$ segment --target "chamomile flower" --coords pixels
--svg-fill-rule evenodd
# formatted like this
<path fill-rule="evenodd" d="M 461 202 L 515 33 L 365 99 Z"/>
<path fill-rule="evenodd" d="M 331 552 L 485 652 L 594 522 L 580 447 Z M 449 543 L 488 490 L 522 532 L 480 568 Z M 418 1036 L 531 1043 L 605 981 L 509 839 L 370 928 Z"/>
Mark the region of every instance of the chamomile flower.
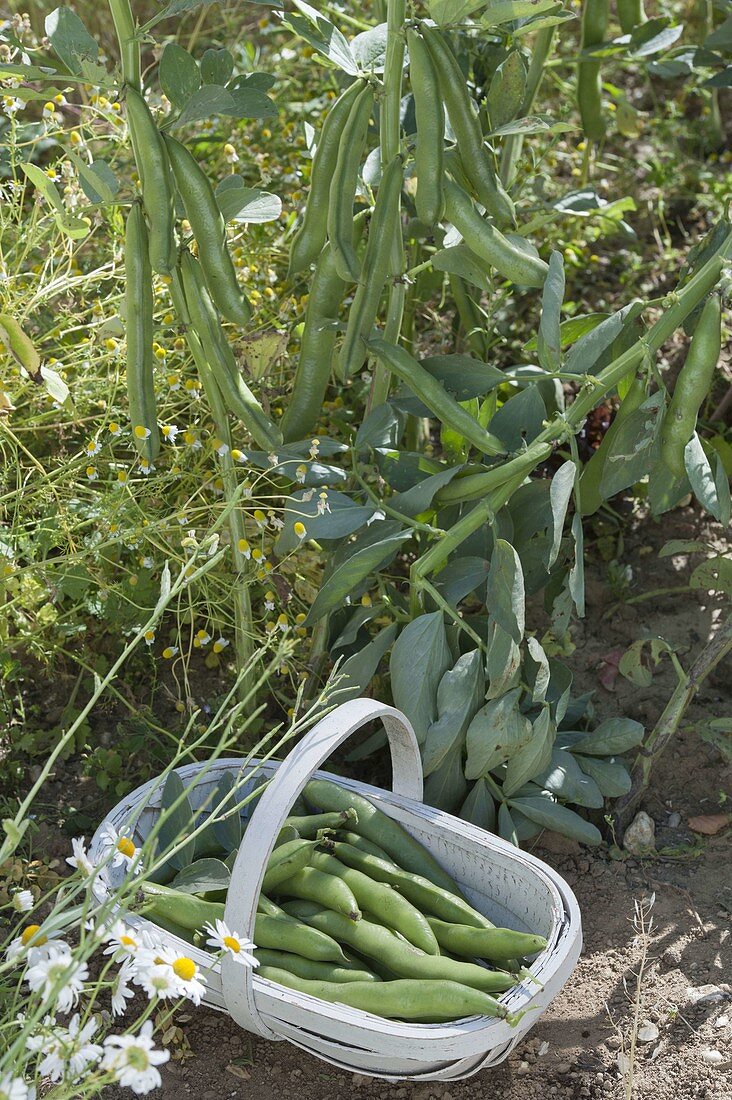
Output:
<path fill-rule="evenodd" d="M 296 521 L 293 526 L 293 530 L 296 537 L 301 540 L 304 539 L 307 533 L 305 525 L 300 521 Z"/>
<path fill-rule="evenodd" d="M 225 921 L 217 918 L 214 924 L 208 923 L 204 925 L 204 932 L 208 933 L 207 944 L 217 950 L 223 952 L 228 952 L 237 962 L 254 967 L 258 966 L 259 962 L 253 954 L 254 944 L 229 928 Z"/>
<path fill-rule="evenodd" d="M 139 931 L 128 926 L 123 921 L 118 919 L 106 930 L 103 938 L 108 945 L 104 951 L 104 955 L 113 955 L 117 959 L 134 956 L 143 951 L 155 951 L 158 946 L 157 939 L 147 930 Z"/>
<path fill-rule="evenodd" d="M 179 651 L 179 647 L 175 646 L 168 646 L 163 649 L 162 653 L 162 657 L 167 660 L 171 660 L 173 658 L 177 655 Z"/>
<path fill-rule="evenodd" d="M 19 1077 L 15 1077 L 8 1074 L 0 1077 L 0 1100 L 35 1100 L 36 1092 L 35 1088 L 26 1084 L 23 1078 Z"/>
<path fill-rule="evenodd" d="M 72 857 L 67 857 L 66 862 L 71 866 L 81 871 L 88 876 L 94 875 L 96 871 L 95 865 L 87 854 L 85 838 L 81 837 L 72 839 L 72 847 L 73 853 Z"/>
<path fill-rule="evenodd" d="M 181 996 L 176 977 L 171 967 L 161 961 L 156 961 L 157 957 L 154 953 L 148 957 L 140 956 L 135 959 L 132 979 L 148 996 L 150 1000 L 159 999 L 177 998 Z"/>
<path fill-rule="evenodd" d="M 242 555 L 247 560 L 251 558 L 252 554 L 250 543 L 244 538 L 238 539 L 237 548 Z"/>
<path fill-rule="evenodd" d="M 113 1016 L 124 1015 L 127 1007 L 126 1002 L 135 996 L 130 984 L 135 973 L 135 965 L 131 959 L 126 958 L 122 963 L 114 980 L 111 991 L 111 1008 Z"/>
<path fill-rule="evenodd" d="M 86 476 L 89 481 L 97 481 L 99 476 L 97 468 L 91 465 L 86 468 Z"/>
<path fill-rule="evenodd" d="M 197 631 L 193 641 L 194 648 L 199 648 L 205 646 L 211 641 L 211 637 L 206 630 L 202 628 Z"/>
<path fill-rule="evenodd" d="M 305 464 L 299 464 L 295 471 L 295 475 L 296 479 L 300 484 L 304 484 L 307 475 L 308 469 Z"/>
<path fill-rule="evenodd" d="M 47 1036 L 43 1046 L 44 1056 L 38 1067 L 39 1075 L 57 1082 L 65 1078 L 72 1082 L 78 1081 L 89 1067 L 95 1065 L 103 1055 L 103 1047 L 91 1040 L 98 1029 L 99 1023 L 96 1017 L 91 1017 L 82 1028 L 80 1015 L 76 1013 L 71 1019 L 67 1028 L 55 1027 L 52 1036 Z"/>
<path fill-rule="evenodd" d="M 122 430 L 120 424 L 114 421 L 111 421 L 108 426 L 108 432 L 112 437 L 116 437 L 120 436 Z"/>
<path fill-rule="evenodd" d="M 229 448 L 227 444 L 217 438 L 212 441 L 212 447 L 216 454 L 223 457 L 229 452 Z"/>
<path fill-rule="evenodd" d="M 157 1066 L 167 1062 L 170 1056 L 168 1051 L 155 1049 L 152 1037 L 153 1023 L 149 1020 L 144 1023 L 137 1035 L 108 1036 L 105 1040 L 102 1067 L 106 1070 L 113 1072 L 118 1083 L 139 1095 L 146 1094 L 161 1085 L 161 1077 Z"/>
<path fill-rule="evenodd" d="M 155 631 L 150 629 L 144 632 L 144 640 L 146 645 L 150 646 L 154 643 L 155 639 Z"/>
<path fill-rule="evenodd" d="M 275 608 L 275 593 L 271 591 L 267 591 L 265 594 L 264 606 L 266 611 L 273 611 Z"/>
<path fill-rule="evenodd" d="M 102 448 L 102 443 L 97 439 L 95 438 L 88 441 L 85 447 L 85 452 L 87 456 L 92 457 L 100 452 Z"/>
<path fill-rule="evenodd" d="M 140 470 L 143 475 L 147 476 L 151 473 L 155 471 L 156 468 L 154 464 L 146 459 L 140 459 Z"/>
<path fill-rule="evenodd" d="M 49 945 L 48 951 L 43 957 L 35 958 L 25 974 L 25 979 L 32 990 L 41 994 L 44 1001 L 54 995 L 57 1012 L 65 1013 L 75 1006 L 89 973 L 87 965 L 83 962 L 74 960 L 69 946 L 63 943 Z"/>
<path fill-rule="evenodd" d="M 168 964 L 177 981 L 179 995 L 184 996 L 196 1005 L 200 1004 L 205 992 L 205 979 L 196 963 L 187 956 L 180 956 L 175 951 L 165 948 L 161 955 L 163 962 Z"/>
<path fill-rule="evenodd" d="M 30 890 L 19 890 L 12 896 L 12 906 L 15 911 L 21 913 L 29 912 L 34 907 L 34 899 Z"/>
<path fill-rule="evenodd" d="M 136 438 L 140 440 L 145 440 L 149 438 L 151 434 L 151 429 L 143 425 L 135 425 L 133 428 L 133 433 Z"/>
<path fill-rule="evenodd" d="M 47 952 L 49 945 L 49 937 L 39 924 L 32 924 L 25 927 L 21 934 L 11 941 L 6 950 L 6 960 L 11 963 L 27 956 L 29 961 Z"/>
<path fill-rule="evenodd" d="M 112 854 L 111 863 L 112 867 L 121 867 L 129 868 L 135 863 L 139 864 L 140 850 L 129 836 L 119 832 L 111 824 L 106 826 L 102 835 L 102 839 L 106 855 Z"/>
<path fill-rule="evenodd" d="M 169 424 L 161 426 L 161 433 L 166 440 L 171 443 L 175 443 L 176 438 L 180 430 L 176 424 Z"/>
<path fill-rule="evenodd" d="M 228 639 L 226 639 L 223 637 L 219 637 L 214 643 L 212 648 L 214 653 L 220 653 L 230 644 Z"/>
<path fill-rule="evenodd" d="M 254 509 L 253 517 L 257 526 L 260 530 L 265 528 L 267 523 L 267 518 L 264 512 L 260 509 Z"/>

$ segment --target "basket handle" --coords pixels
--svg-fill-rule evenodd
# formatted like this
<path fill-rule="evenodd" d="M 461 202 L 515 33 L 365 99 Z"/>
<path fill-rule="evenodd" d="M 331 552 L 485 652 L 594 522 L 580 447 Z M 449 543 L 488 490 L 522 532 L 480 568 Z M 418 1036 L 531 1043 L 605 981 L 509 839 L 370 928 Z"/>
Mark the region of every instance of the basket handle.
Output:
<path fill-rule="evenodd" d="M 258 900 L 267 865 L 278 834 L 294 802 L 312 776 L 339 745 L 370 721 L 381 718 L 391 750 L 393 777 L 392 786 L 395 793 L 421 802 L 423 791 L 421 759 L 416 737 L 407 719 L 400 711 L 367 698 L 359 698 L 342 704 L 316 724 L 293 749 L 277 770 L 257 802 L 244 835 L 232 870 L 225 911 L 227 925 L 241 935 L 252 936 Z M 232 1017 L 242 1028 L 270 1039 L 281 1038 L 264 1023 L 255 1003 L 251 968 L 240 964 L 227 952 L 221 960 L 222 985 L 225 1002 Z"/>

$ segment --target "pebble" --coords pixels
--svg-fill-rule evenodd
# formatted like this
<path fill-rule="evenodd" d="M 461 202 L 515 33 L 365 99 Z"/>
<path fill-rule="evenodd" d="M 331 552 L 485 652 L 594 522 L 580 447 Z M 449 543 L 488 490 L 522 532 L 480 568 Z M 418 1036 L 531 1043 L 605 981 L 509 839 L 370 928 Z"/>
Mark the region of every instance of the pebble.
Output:
<path fill-rule="evenodd" d="M 713 1049 L 702 1050 L 701 1057 L 704 1062 L 710 1065 L 720 1065 L 724 1060 L 724 1055 L 719 1050 Z"/>
<path fill-rule="evenodd" d="M 623 843 L 624 848 L 632 854 L 639 855 L 655 849 L 655 823 L 645 811 L 639 811 L 631 824 L 625 832 Z"/>
<path fill-rule="evenodd" d="M 669 815 L 668 820 L 668 826 L 671 828 L 676 828 L 680 825 L 681 821 L 681 814 L 677 812 L 674 812 Z"/>
<path fill-rule="evenodd" d="M 727 1027 L 730 1019 L 728 1015 L 720 1015 L 714 1023 L 715 1028 L 721 1029 Z"/>
<path fill-rule="evenodd" d="M 549 1043 L 546 1041 L 542 1041 L 538 1049 L 537 1053 L 539 1057 L 542 1057 L 548 1053 L 549 1049 Z"/>
<path fill-rule="evenodd" d="M 572 1065 L 570 1062 L 559 1062 L 556 1067 L 556 1072 L 560 1074 L 566 1074 L 570 1072 Z"/>
<path fill-rule="evenodd" d="M 530 1072 L 530 1064 L 526 1061 L 522 1061 L 517 1068 L 517 1073 L 522 1075 Z"/>
<path fill-rule="evenodd" d="M 717 1003 L 730 998 L 729 994 L 721 988 L 712 984 L 708 984 L 697 987 L 688 987 L 686 992 L 687 998 L 692 1004 Z"/>
<path fill-rule="evenodd" d="M 654 1042 L 659 1036 L 659 1029 L 654 1023 L 647 1023 L 639 1028 L 637 1035 L 638 1042 L 643 1043 L 647 1043 Z"/>

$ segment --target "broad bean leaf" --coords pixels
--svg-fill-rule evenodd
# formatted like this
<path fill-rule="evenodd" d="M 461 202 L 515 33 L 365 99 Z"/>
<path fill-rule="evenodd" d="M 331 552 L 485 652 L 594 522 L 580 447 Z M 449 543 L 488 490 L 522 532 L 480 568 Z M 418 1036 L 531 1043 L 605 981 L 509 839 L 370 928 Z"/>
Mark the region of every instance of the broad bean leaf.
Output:
<path fill-rule="evenodd" d="M 517 832 L 509 806 L 504 801 L 499 805 L 498 816 L 498 832 L 501 838 L 513 844 L 517 847 L 520 847 L 520 839 Z"/>
<path fill-rule="evenodd" d="M 599 325 L 609 315 L 605 313 L 599 312 L 570 318 L 560 323 L 560 341 L 562 350 L 573 344 L 583 336 Z M 525 342 L 524 351 L 538 350 L 538 334 Z"/>
<path fill-rule="evenodd" d="M 518 49 L 513 49 L 497 67 L 493 75 L 486 99 L 490 120 L 491 129 L 495 130 L 514 120 L 519 113 L 525 95 L 527 71 L 522 55 Z"/>
<path fill-rule="evenodd" d="M 424 801 L 428 804 L 448 812 L 454 812 L 463 801 L 466 794 L 468 785 L 465 779 L 461 757 L 459 753 L 452 753 L 447 755 L 441 766 L 426 778 L 424 790 Z"/>
<path fill-rule="evenodd" d="M 554 719 L 559 727 L 569 707 L 572 681 L 572 674 L 568 667 L 560 661 L 550 656 L 549 660 L 550 672 L 550 680 L 546 695 L 546 700 L 552 706 L 554 713 Z"/>
<path fill-rule="evenodd" d="M 436 700 L 437 718 L 428 728 L 422 748 L 423 773 L 427 777 L 440 766 L 449 752 L 457 752 L 462 760 L 462 748 L 469 723 L 484 699 L 484 675 L 480 650 L 474 650 L 460 656 L 454 666 L 442 676 L 437 689 Z"/>
<path fill-rule="evenodd" d="M 337 700 L 338 704 L 363 695 L 374 676 L 382 659 L 395 639 L 399 628 L 395 622 L 380 631 L 363 649 L 349 657 L 339 669 L 338 674 L 340 678 L 337 689 Z"/>
<path fill-rule="evenodd" d="M 466 243 L 462 242 L 442 248 L 435 252 L 432 258 L 433 269 L 460 277 L 483 292 L 488 293 L 490 285 L 484 265 L 469 248 Z"/>
<path fill-rule="evenodd" d="M 572 754 L 565 750 L 555 748 L 552 752 L 549 765 L 545 771 L 537 775 L 537 782 L 545 788 L 565 801 L 591 808 L 601 808 L 604 803 L 602 794 L 596 783 L 580 767 Z"/>
<path fill-rule="evenodd" d="M 558 469 L 552 478 L 550 488 L 550 501 L 552 513 L 552 539 L 546 561 L 547 569 L 551 569 L 555 562 L 559 553 L 565 520 L 576 478 L 577 469 L 573 461 L 568 460 Z"/>
<path fill-rule="evenodd" d="M 445 387 L 458 401 L 465 401 L 485 395 L 506 381 L 506 374 L 498 368 L 467 355 L 459 354 L 426 357 L 420 361 L 420 365 Z"/>
<path fill-rule="evenodd" d="M 176 42 L 172 41 L 167 43 L 162 53 L 158 71 L 160 83 L 163 91 L 176 110 L 183 110 L 191 97 L 199 90 L 201 83 L 201 73 L 198 65 L 193 56 Z"/>
<path fill-rule="evenodd" d="M 533 723 L 530 740 L 508 761 L 503 782 L 503 792 L 508 796 L 515 794 L 524 784 L 545 772 L 551 762 L 556 727 L 549 708 L 545 707 Z"/>
<path fill-rule="evenodd" d="M 225 852 L 231 852 L 238 848 L 244 831 L 244 825 L 239 810 L 236 805 L 236 797 L 227 798 L 236 785 L 234 775 L 230 772 L 225 772 L 217 784 L 216 792 L 212 801 L 212 811 L 214 815 L 213 830 L 217 840 Z M 216 809 L 227 799 L 222 809 Z"/>
<path fill-rule="evenodd" d="M 428 0 L 428 6 L 429 14 L 439 26 L 458 23 L 483 6 L 486 0 Z"/>
<path fill-rule="evenodd" d="M 37 165 L 29 162 L 19 165 L 24 173 L 51 206 L 51 212 L 59 231 L 74 240 L 81 240 L 89 234 L 90 229 L 86 222 L 69 213 L 55 185 L 42 169 Z"/>
<path fill-rule="evenodd" d="M 187 837 L 193 829 L 194 816 L 190 801 L 183 783 L 177 772 L 171 771 L 166 779 L 161 798 L 161 814 L 165 812 L 166 816 L 161 825 L 157 837 L 157 850 L 159 854 L 165 853 Z M 195 855 L 196 843 L 195 839 L 188 842 L 177 852 L 166 859 L 166 865 L 179 870 L 193 862 Z M 174 803 L 179 803 L 172 809 Z"/>
<path fill-rule="evenodd" d="M 612 756 L 621 754 L 641 744 L 644 734 L 644 726 L 640 723 L 627 717 L 605 719 L 595 730 L 588 734 L 575 743 L 574 751 L 593 756 Z"/>
<path fill-rule="evenodd" d="M 594 780 L 605 798 L 618 798 L 630 791 L 632 783 L 630 774 L 624 764 L 613 757 L 607 759 L 603 758 L 596 758 L 577 754 L 575 758 L 584 772 Z"/>
<path fill-rule="evenodd" d="M 452 560 L 441 570 L 435 579 L 434 586 L 446 602 L 452 607 L 456 607 L 460 601 L 470 594 L 478 590 L 486 582 L 489 570 L 489 562 L 484 558 L 469 556 Z"/>
<path fill-rule="evenodd" d="M 71 150 L 67 150 L 67 155 L 76 168 L 79 176 L 79 181 L 83 191 L 92 204 L 113 203 L 119 187 L 119 182 L 106 161 L 97 159 L 90 164 Z"/>
<path fill-rule="evenodd" d="M 222 860 L 211 858 L 205 858 L 196 860 L 178 872 L 170 886 L 182 893 L 193 894 L 199 894 L 224 891 L 228 889 L 231 877 L 229 869 Z"/>
<path fill-rule="evenodd" d="M 331 651 L 352 646 L 357 640 L 359 634 L 364 626 L 383 612 L 384 605 L 380 603 L 373 603 L 368 606 L 359 606 L 355 608 L 345 624 L 331 644 Z"/>
<path fill-rule="evenodd" d="M 536 637 L 530 636 L 527 640 L 527 651 L 524 658 L 524 673 L 527 684 L 532 692 L 532 702 L 537 703 L 545 701 L 551 674 L 548 658 L 542 646 Z"/>
<path fill-rule="evenodd" d="M 727 595 L 732 595 L 732 559 L 728 556 L 720 555 L 703 562 L 694 569 L 689 581 L 690 588 L 721 592 Z"/>
<path fill-rule="evenodd" d="M 613 440 L 613 445 L 607 456 L 599 490 L 603 498 L 608 499 L 641 479 L 650 472 L 652 466 L 654 446 L 660 415 L 659 407 L 662 400 L 660 393 L 656 393 L 650 397 L 623 422 Z"/>
<path fill-rule="evenodd" d="M 307 627 L 318 621 L 335 607 L 339 606 L 351 593 L 354 587 L 393 558 L 401 545 L 411 537 L 411 531 L 398 531 L 356 550 L 338 566 L 332 572 L 323 583 L 309 611 L 304 624 Z"/>
<path fill-rule="evenodd" d="M 639 300 L 631 303 L 608 317 L 578 340 L 572 347 L 567 357 L 564 369 L 567 373 L 578 374 L 591 374 L 596 365 L 603 355 L 612 345 L 627 325 L 639 315 L 643 308 L 643 303 Z"/>
<path fill-rule="evenodd" d="M 442 612 L 438 611 L 420 616 L 408 623 L 399 636 L 393 647 L 390 660 L 390 669 L 392 696 L 395 706 L 406 714 L 413 727 L 419 743 L 423 744 L 430 726 L 437 717 L 437 690 L 441 679 L 453 662 L 445 629 Z"/>
<path fill-rule="evenodd" d="M 242 178 L 236 174 L 231 174 L 219 183 L 215 192 L 218 206 L 226 222 L 241 224 L 261 224 L 275 220 L 280 216 L 282 209 L 282 201 L 278 196 L 258 188 L 247 187 Z"/>
<path fill-rule="evenodd" d="M 512 758 L 532 737 L 532 725 L 528 718 L 519 711 L 519 702 L 522 690 L 518 687 L 493 700 L 479 710 L 469 725 L 466 738 L 467 754 L 465 772 L 467 779 L 477 779 L 496 767 Z"/>
<path fill-rule="evenodd" d="M 489 791 L 485 779 L 480 778 L 474 784 L 470 790 L 460 810 L 459 816 L 464 820 L 471 822 L 480 828 L 490 832 L 495 832 L 497 819 L 495 802 Z"/>
<path fill-rule="evenodd" d="M 480 18 L 481 24 L 487 28 L 492 27 L 538 15 L 557 7 L 556 0 L 496 0 L 496 2 L 490 2 L 484 10 Z"/>
<path fill-rule="evenodd" d="M 557 803 L 538 797 L 511 798 L 510 804 L 531 820 L 545 828 L 555 831 L 585 844 L 593 845 L 601 843 L 602 837 L 596 826 L 586 821 L 573 811 Z"/>
<path fill-rule="evenodd" d="M 584 553 L 584 538 L 581 514 L 575 512 L 571 528 L 575 546 L 575 559 L 569 571 L 568 578 L 568 588 L 579 617 L 584 617 L 585 611 Z"/>
<path fill-rule="evenodd" d="M 550 373 L 560 371 L 562 363 L 561 314 L 565 288 L 565 278 L 563 257 L 561 252 L 553 250 L 550 257 L 547 277 L 543 287 L 541 316 L 537 338 L 537 348 L 540 365 Z"/>
<path fill-rule="evenodd" d="M 726 525 L 729 523 L 730 497 L 728 480 L 725 474 L 719 481 L 715 477 L 708 459 L 696 431 L 685 448 L 684 457 L 686 470 L 693 492 L 700 504 L 720 522 Z"/>
<path fill-rule="evenodd" d="M 350 75 L 358 75 L 359 68 L 346 38 L 334 25 L 314 8 L 302 0 L 292 0 L 302 15 L 287 15 L 282 24 L 304 39 L 318 52 L 343 71 Z"/>
<path fill-rule="evenodd" d="M 350 50 L 352 55 L 362 72 L 383 73 L 385 65 L 387 34 L 387 23 L 382 23 L 356 35 L 350 42 Z"/>
<path fill-rule="evenodd" d="M 441 488 L 450 483 L 461 468 L 456 466 L 432 475 L 401 493 L 394 495 L 389 502 L 390 506 L 399 513 L 410 517 L 414 517 L 428 510 L 432 504 L 434 497 Z"/>
<path fill-rule="evenodd" d="M 218 85 L 226 85 L 232 76 L 234 67 L 234 59 L 230 52 L 224 48 L 215 49 L 209 48 L 204 52 L 200 65 L 201 76 L 205 84 Z"/>
<path fill-rule="evenodd" d="M 306 526 L 307 538 L 317 540 L 336 540 L 352 534 L 364 526 L 375 513 L 375 505 L 362 505 L 346 494 L 332 490 L 320 490 L 327 495 L 322 500 L 321 493 L 310 490 L 300 490 L 287 498 L 283 518 L 284 525 L 275 545 L 275 553 L 281 557 L 296 549 L 300 541 L 294 530 L 294 525 L 298 520 Z M 326 510 L 320 511 L 324 504 Z"/>
<path fill-rule="evenodd" d="M 396 447 L 398 440 L 403 419 L 390 403 L 384 403 L 373 409 L 361 423 L 358 429 L 354 443 L 354 448 L 358 453 L 370 448 L 379 448 Z"/>
<path fill-rule="evenodd" d="M 634 28 L 627 50 L 632 57 L 643 58 L 667 50 L 676 42 L 683 32 L 684 27 L 681 23 L 674 26 L 669 25 L 670 21 L 667 17 L 652 18 Z M 705 45 L 709 42 L 707 38 Z"/>
<path fill-rule="evenodd" d="M 280 448 L 276 455 L 277 462 L 273 463 L 268 452 L 242 448 L 242 453 L 248 462 L 260 469 L 267 470 L 287 478 L 294 483 L 299 482 L 307 487 L 318 487 L 347 482 L 347 473 L 339 467 L 328 465 L 318 461 L 311 461 L 295 453 L 295 448 L 291 446 L 287 448 Z"/>
<path fill-rule="evenodd" d="M 637 686 L 646 687 L 652 682 L 652 671 L 649 662 L 657 666 L 663 653 L 672 652 L 672 648 L 662 637 L 638 639 L 629 646 L 620 659 L 618 666 L 619 672 L 628 680 Z"/>
<path fill-rule="evenodd" d="M 508 542 L 497 538 L 491 559 L 487 585 L 486 605 L 493 619 L 513 640 L 517 645 L 522 641 L 525 627 L 525 596 L 523 574 L 520 560 L 514 547 Z"/>
<path fill-rule="evenodd" d="M 99 55 L 99 43 L 88 31 L 79 16 L 69 7 L 64 6 L 54 10 L 45 18 L 45 32 L 55 52 L 69 71 L 75 75 L 82 75 L 87 62 L 95 63 Z"/>
<path fill-rule="evenodd" d="M 488 698 L 492 699 L 501 695 L 515 684 L 521 666 L 521 651 L 510 635 L 494 621 L 490 621 L 488 630 L 486 664 L 486 673 L 489 681 Z"/>
<path fill-rule="evenodd" d="M 518 451 L 524 444 L 533 441 L 540 433 L 547 414 L 546 407 L 536 384 L 532 384 L 511 397 L 496 413 L 490 421 L 489 431 L 502 441 L 508 451 Z"/>

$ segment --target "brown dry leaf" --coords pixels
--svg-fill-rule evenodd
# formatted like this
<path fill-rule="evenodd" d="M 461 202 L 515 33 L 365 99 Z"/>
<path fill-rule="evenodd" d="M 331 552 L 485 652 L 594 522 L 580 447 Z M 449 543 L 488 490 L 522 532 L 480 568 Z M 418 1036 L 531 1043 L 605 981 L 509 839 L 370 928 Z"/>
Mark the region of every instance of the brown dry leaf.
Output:
<path fill-rule="evenodd" d="M 231 1063 L 226 1066 L 227 1072 L 241 1079 L 247 1080 L 250 1079 L 251 1075 L 245 1068 L 235 1063 Z"/>
<path fill-rule="evenodd" d="M 687 823 L 690 829 L 695 832 L 710 836 L 714 836 L 727 826 L 730 821 L 730 815 L 722 813 L 719 814 L 703 815 L 689 818 Z"/>

